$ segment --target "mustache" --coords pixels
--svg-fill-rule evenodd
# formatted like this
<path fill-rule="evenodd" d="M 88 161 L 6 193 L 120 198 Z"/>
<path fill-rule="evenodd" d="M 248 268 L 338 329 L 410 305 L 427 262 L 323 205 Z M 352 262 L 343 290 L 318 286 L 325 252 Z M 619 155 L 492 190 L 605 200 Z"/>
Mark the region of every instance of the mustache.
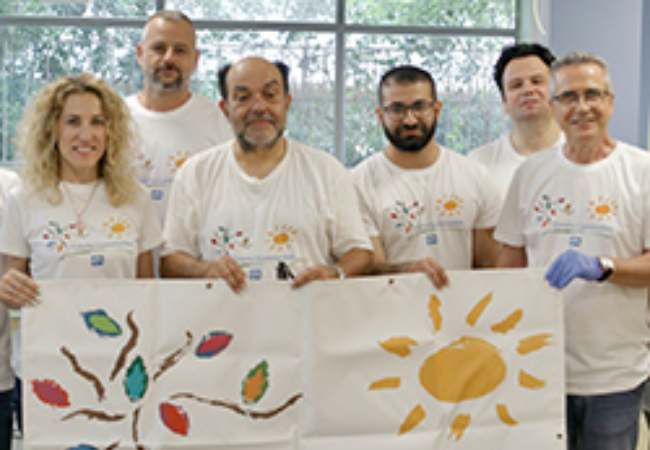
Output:
<path fill-rule="evenodd" d="M 174 64 L 172 63 L 164 63 L 156 67 L 155 72 L 159 72 L 163 70 L 173 70 L 179 73 L 181 72 L 180 68 Z"/>
<path fill-rule="evenodd" d="M 261 119 L 269 121 L 271 123 L 275 123 L 275 122 L 274 118 L 270 115 L 266 113 L 253 113 L 249 115 L 248 115 L 245 120 L 245 124 L 247 125 L 256 120 L 260 120 Z"/>

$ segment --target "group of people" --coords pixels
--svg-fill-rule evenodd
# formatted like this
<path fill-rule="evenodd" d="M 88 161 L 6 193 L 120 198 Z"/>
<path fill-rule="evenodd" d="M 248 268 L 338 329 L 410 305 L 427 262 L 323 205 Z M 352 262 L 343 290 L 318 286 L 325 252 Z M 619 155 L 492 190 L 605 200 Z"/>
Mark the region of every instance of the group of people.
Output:
<path fill-rule="evenodd" d="M 409 64 L 389 69 L 379 81 L 376 114 L 389 144 L 349 172 L 333 156 L 284 137 L 291 97 L 287 65 L 251 56 L 219 69 L 219 105 L 190 92 L 189 81 L 200 57 L 192 21 L 180 12 L 162 11 L 149 18 L 136 54 L 144 75 L 144 90 L 124 101 L 102 81 L 88 74 L 64 77 L 43 89 L 26 112 L 17 136 L 25 164 L 21 183 L 11 174 L 0 171 L 0 196 L 4 201 L 0 238 L 0 251 L 4 256 L 4 276 L 0 282 L 0 450 L 11 446 L 10 398 L 14 380 L 9 364 L 9 324 L 6 308 L 19 308 L 39 302 L 38 280 L 69 278 L 220 278 L 236 292 L 259 280 L 288 280 L 296 288 L 313 281 L 376 274 L 422 272 L 440 289 L 449 284 L 448 270 L 502 267 L 546 267 L 549 284 L 565 291 L 568 447 L 573 450 L 632 450 L 636 442 L 640 406 L 648 371 L 646 312 L 650 265 L 650 157 L 644 151 L 610 138 L 607 129 L 615 98 L 606 63 L 594 54 L 573 52 L 557 60 L 547 48 L 537 44 L 517 44 L 504 48 L 495 66 L 494 77 L 513 131 L 466 157 L 435 142 L 436 126 L 442 110 L 434 79 L 427 71 Z"/>

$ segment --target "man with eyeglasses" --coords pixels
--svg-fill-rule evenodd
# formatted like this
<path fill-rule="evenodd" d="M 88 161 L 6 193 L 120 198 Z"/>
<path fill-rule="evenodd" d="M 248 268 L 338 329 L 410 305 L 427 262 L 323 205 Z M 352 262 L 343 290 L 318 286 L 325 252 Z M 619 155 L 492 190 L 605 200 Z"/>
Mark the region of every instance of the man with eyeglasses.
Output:
<path fill-rule="evenodd" d="M 645 321 L 647 306 L 647 288 L 650 278 L 650 157 L 645 151 L 612 139 L 606 129 L 613 110 L 614 95 L 607 65 L 600 57 L 589 53 L 571 52 L 552 65 L 553 113 L 566 138 L 566 143 L 561 147 L 535 155 L 521 165 L 512 182 L 496 232 L 497 239 L 503 244 L 498 263 L 499 267 L 548 267 L 546 278 L 552 286 L 565 291 L 567 421 L 569 450 L 630 450 L 635 449 L 642 396 L 648 373 L 647 327 Z"/>
<path fill-rule="evenodd" d="M 371 271 L 376 274 L 407 272 L 424 272 L 439 289 L 449 283 L 445 269 L 466 269 L 495 266 L 498 247 L 492 236 L 501 205 L 501 198 L 495 183 L 484 166 L 435 143 L 435 133 L 442 106 L 437 97 L 435 82 L 429 73 L 417 67 L 408 65 L 394 68 L 386 72 L 381 79 L 378 90 L 379 105 L 376 114 L 388 140 L 388 147 L 359 164 L 351 173 L 358 192 L 366 229 L 373 243 L 374 253 Z"/>
<path fill-rule="evenodd" d="M 538 152 L 563 144 L 563 136 L 553 117 L 550 105 L 550 66 L 556 58 L 549 49 L 537 43 L 517 43 L 503 49 L 494 67 L 493 78 L 500 92 L 504 111 L 509 116 L 512 126 L 512 131 L 505 134 L 495 141 L 470 151 L 468 156 L 486 165 L 495 178 L 504 196 L 516 169 L 528 157 Z"/>

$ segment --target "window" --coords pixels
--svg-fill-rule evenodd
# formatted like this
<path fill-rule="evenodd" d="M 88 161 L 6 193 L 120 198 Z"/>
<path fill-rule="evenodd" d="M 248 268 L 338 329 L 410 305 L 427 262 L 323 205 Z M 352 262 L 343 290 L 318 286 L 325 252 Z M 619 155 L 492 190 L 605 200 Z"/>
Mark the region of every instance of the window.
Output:
<path fill-rule="evenodd" d="M 146 18 L 159 7 L 182 10 L 196 21 L 201 62 L 193 81 L 193 88 L 204 96 L 217 100 L 216 73 L 222 64 L 253 54 L 285 61 L 291 68 L 291 87 L 294 99 L 286 133 L 291 137 L 335 154 L 347 165 L 352 165 L 386 145 L 375 115 L 377 82 L 382 73 L 394 65 L 408 63 L 421 65 L 435 76 L 443 109 L 436 140 L 460 153 L 494 139 L 507 127 L 497 90 L 491 79 L 491 70 L 502 46 L 513 42 L 516 34 L 516 0 L 333 0 L 4 0 L 0 7 L 0 162 L 11 163 L 16 159 L 12 136 L 25 104 L 34 92 L 65 73 L 87 71 L 105 78 L 123 95 L 138 92 L 142 81 L 134 50 Z"/>

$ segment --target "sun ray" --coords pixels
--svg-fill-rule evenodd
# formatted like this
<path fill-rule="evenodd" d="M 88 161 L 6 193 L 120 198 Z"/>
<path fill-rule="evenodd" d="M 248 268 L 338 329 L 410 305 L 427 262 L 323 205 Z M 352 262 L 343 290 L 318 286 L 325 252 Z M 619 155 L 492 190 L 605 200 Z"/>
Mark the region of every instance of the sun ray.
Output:
<path fill-rule="evenodd" d="M 505 319 L 501 322 L 496 324 L 491 327 L 491 330 L 496 333 L 500 333 L 505 334 L 517 326 L 523 316 L 523 309 L 518 309 L 512 313 Z"/>
<path fill-rule="evenodd" d="M 411 350 L 410 346 L 414 346 L 418 345 L 417 341 L 416 341 L 409 337 L 395 337 L 379 343 L 382 348 L 388 352 L 395 354 L 403 358 L 411 354 Z"/>
<path fill-rule="evenodd" d="M 457 441 L 461 439 L 465 431 L 470 424 L 471 420 L 471 416 L 466 414 L 458 414 L 454 419 L 450 427 L 450 437 Z"/>
<path fill-rule="evenodd" d="M 496 411 L 499 418 L 503 423 L 509 426 L 514 426 L 518 424 L 516 420 L 512 418 L 511 414 L 510 414 L 506 405 L 501 403 L 496 405 Z"/>
<path fill-rule="evenodd" d="M 440 311 L 441 303 L 438 297 L 432 294 L 430 297 L 429 308 L 429 316 L 432 322 L 435 332 L 440 331 L 442 326 L 442 315 Z"/>
<path fill-rule="evenodd" d="M 530 374 L 523 370 L 520 370 L 519 377 L 519 383 L 522 387 L 533 390 L 542 388 L 546 386 L 546 382 Z"/>
<path fill-rule="evenodd" d="M 476 323 L 486 308 L 492 300 L 492 293 L 488 293 L 483 299 L 479 301 L 468 315 L 467 314 L 466 323 L 473 327 Z"/>
<path fill-rule="evenodd" d="M 385 378 L 374 381 L 369 387 L 369 390 L 392 389 L 400 388 L 401 383 L 401 379 L 398 377 L 387 377 Z"/>
<path fill-rule="evenodd" d="M 521 339 L 517 348 L 517 352 L 522 355 L 525 355 L 531 353 L 551 344 L 548 340 L 552 338 L 552 334 L 548 333 L 542 333 L 525 338 Z"/>
<path fill-rule="evenodd" d="M 414 428 L 426 417 L 426 413 L 423 407 L 419 404 L 413 408 L 413 409 L 408 415 L 400 427 L 399 434 L 400 435 L 404 434 L 410 431 Z"/>

